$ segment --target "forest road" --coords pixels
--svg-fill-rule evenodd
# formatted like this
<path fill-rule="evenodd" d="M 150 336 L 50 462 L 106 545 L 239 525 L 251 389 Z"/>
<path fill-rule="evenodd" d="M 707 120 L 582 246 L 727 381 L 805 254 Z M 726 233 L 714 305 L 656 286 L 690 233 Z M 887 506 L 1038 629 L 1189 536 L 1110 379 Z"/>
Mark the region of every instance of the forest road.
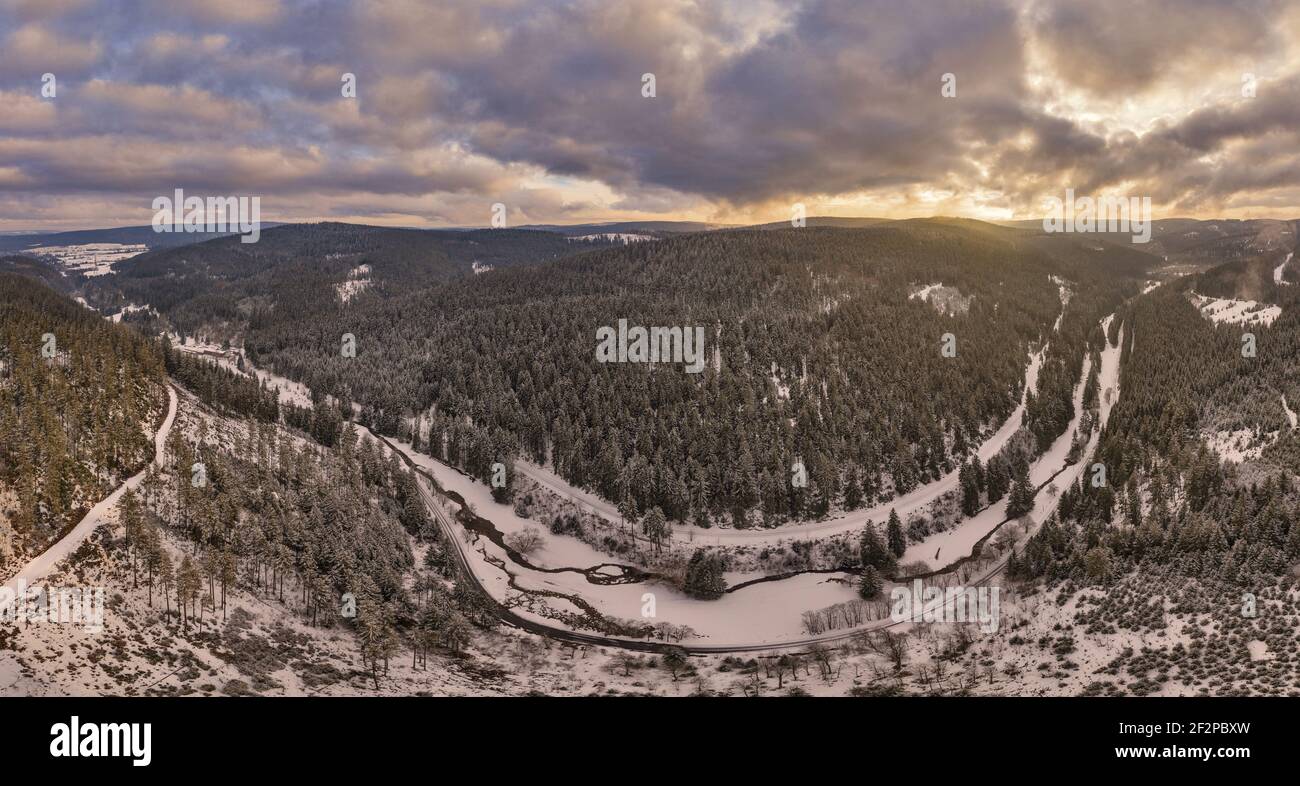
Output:
<path fill-rule="evenodd" d="M 154 437 L 155 457 L 151 463 L 121 484 L 108 496 L 95 505 L 69 532 L 39 555 L 29 561 L 2 586 L 17 594 L 20 582 L 24 585 L 24 589 L 37 585 L 57 563 L 71 555 L 106 519 L 108 513 L 116 504 L 127 488 L 135 489 L 142 481 L 150 466 L 161 465 L 164 459 L 166 441 L 173 426 L 178 404 L 176 392 L 169 380 L 166 386 L 169 400 L 167 414 Z"/>

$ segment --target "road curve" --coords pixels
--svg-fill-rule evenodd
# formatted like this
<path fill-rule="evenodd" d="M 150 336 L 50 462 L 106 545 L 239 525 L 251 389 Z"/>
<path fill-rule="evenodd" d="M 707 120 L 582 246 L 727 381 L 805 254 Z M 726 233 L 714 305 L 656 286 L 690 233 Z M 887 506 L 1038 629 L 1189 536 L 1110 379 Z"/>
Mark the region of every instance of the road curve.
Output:
<path fill-rule="evenodd" d="M 71 555 L 103 521 L 109 510 L 113 508 L 127 488 L 134 489 L 139 485 L 150 466 L 161 465 L 164 459 L 166 442 L 174 422 L 178 401 L 176 393 L 169 381 L 166 386 L 169 399 L 167 413 L 154 438 L 156 454 L 152 463 L 125 481 L 107 497 L 97 504 L 65 535 L 27 563 L 2 586 L 17 594 L 19 583 L 23 583 L 26 589 L 39 583 L 57 563 Z"/>

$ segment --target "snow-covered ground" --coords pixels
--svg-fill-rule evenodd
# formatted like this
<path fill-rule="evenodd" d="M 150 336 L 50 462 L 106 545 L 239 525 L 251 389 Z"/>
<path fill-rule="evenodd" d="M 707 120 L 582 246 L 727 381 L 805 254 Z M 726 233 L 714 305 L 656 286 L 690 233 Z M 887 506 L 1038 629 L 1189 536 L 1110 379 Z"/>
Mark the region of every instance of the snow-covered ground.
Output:
<path fill-rule="evenodd" d="M 358 294 L 368 288 L 372 282 L 370 276 L 372 269 L 369 264 L 362 264 L 351 270 L 345 280 L 335 285 L 336 292 L 341 301 L 346 304 Z"/>
<path fill-rule="evenodd" d="M 611 242 L 620 242 L 626 245 L 630 243 L 652 241 L 656 239 L 654 236 L 634 233 L 599 233 L 577 236 L 568 238 L 569 242 L 600 240 Z"/>
<path fill-rule="evenodd" d="M 1239 463 L 1259 458 L 1264 448 L 1277 439 L 1277 432 L 1260 435 L 1249 429 L 1239 429 L 1231 431 L 1223 430 L 1203 435 L 1207 445 L 1218 454 L 1222 460 Z"/>
<path fill-rule="evenodd" d="M 1290 252 L 1281 264 L 1274 268 L 1273 275 L 1274 284 L 1283 285 L 1289 283 L 1283 280 L 1283 274 L 1286 266 L 1291 260 L 1294 252 Z"/>
<path fill-rule="evenodd" d="M 802 612 L 856 599 L 855 587 L 836 574 L 805 574 L 778 581 L 762 582 L 729 593 L 714 601 L 695 600 L 664 581 L 608 585 L 592 584 L 579 572 L 546 573 L 515 564 L 504 550 L 480 536 L 467 551 L 471 568 L 480 582 L 496 599 L 512 604 L 523 593 L 511 588 L 511 580 L 520 588 L 577 595 L 605 616 L 690 627 L 699 635 L 684 640 L 687 644 L 725 647 L 805 641 L 801 618 Z M 493 522 L 499 530 L 508 534 L 530 526 L 543 530 L 546 545 L 527 559 L 542 568 L 576 567 L 587 568 L 610 562 L 614 559 L 571 537 L 551 535 L 540 523 L 518 517 L 509 506 L 495 503 L 488 487 L 426 455 L 411 451 L 409 444 L 392 441 L 415 463 L 433 475 L 441 486 L 460 495 L 481 516 Z M 513 611 L 536 621 L 553 626 L 562 623 L 520 605 Z M 554 609 L 575 613 L 582 611 L 564 598 L 545 598 L 545 602 Z M 726 577 L 729 587 L 764 576 L 759 573 L 729 573 Z M 642 616 L 648 593 L 654 597 L 655 617 Z"/>
<path fill-rule="evenodd" d="M 942 281 L 924 286 L 919 290 L 909 295 L 909 299 L 919 299 L 928 302 L 930 295 L 943 286 Z"/>
<path fill-rule="evenodd" d="M 174 347 L 182 351 L 207 357 L 222 366 L 237 373 L 251 373 L 271 387 L 277 390 L 281 403 L 302 407 L 312 406 L 311 392 L 305 385 L 260 368 L 256 368 L 244 355 L 242 347 L 237 349 L 225 349 L 215 344 L 199 342 L 191 338 L 184 344 L 180 343 L 178 335 L 170 334 Z M 240 371 L 237 360 L 243 356 L 245 371 Z"/>
<path fill-rule="evenodd" d="M 81 273 L 87 276 L 98 276 L 112 273 L 111 265 L 116 262 L 131 258 L 148 250 L 147 246 L 140 244 L 93 243 L 87 244 L 63 246 L 45 246 L 27 249 L 23 252 L 54 257 L 62 268 L 68 271 Z"/>
<path fill-rule="evenodd" d="M 1244 325 L 1255 324 L 1270 325 L 1281 313 L 1281 306 L 1262 303 L 1252 300 L 1242 300 L 1222 298 L 1211 298 L 1195 293 L 1191 294 L 1201 314 L 1216 323 L 1240 324 Z"/>

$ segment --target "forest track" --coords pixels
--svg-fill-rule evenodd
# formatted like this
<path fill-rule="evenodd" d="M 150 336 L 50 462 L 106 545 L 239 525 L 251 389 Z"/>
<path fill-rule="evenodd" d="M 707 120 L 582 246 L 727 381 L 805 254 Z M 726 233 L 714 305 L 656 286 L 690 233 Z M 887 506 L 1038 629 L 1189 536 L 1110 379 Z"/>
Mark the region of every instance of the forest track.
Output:
<path fill-rule="evenodd" d="M 94 506 L 69 532 L 38 555 L 27 562 L 14 576 L 7 580 L 3 586 L 16 593 L 19 582 L 23 582 L 26 587 L 32 587 L 42 580 L 58 563 L 72 554 L 104 521 L 107 514 L 115 505 L 127 488 L 133 489 L 138 486 L 151 466 L 161 465 L 164 460 L 167 439 L 173 426 L 178 406 L 178 397 L 172 384 L 169 380 L 166 385 L 168 396 L 168 411 L 154 437 L 155 449 L 155 458 L 136 474 L 127 479 L 110 494 Z"/>

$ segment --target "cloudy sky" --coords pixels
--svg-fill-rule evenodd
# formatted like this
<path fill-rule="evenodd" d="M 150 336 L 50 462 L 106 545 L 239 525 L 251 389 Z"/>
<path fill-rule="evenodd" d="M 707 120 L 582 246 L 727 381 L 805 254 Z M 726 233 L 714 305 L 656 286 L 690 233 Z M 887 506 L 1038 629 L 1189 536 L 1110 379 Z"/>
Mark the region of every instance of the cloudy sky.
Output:
<path fill-rule="evenodd" d="M 1151 196 L 1157 216 L 1300 218 L 1300 0 L 878 0 L 579 0 L 572 2 L 453 0 L 211 2 L 207 0 L 0 0 L 0 231 L 148 224 L 154 197 L 166 194 L 260 196 L 264 220 L 342 220 L 406 226 L 485 225 L 496 202 L 507 204 L 511 224 L 654 218 L 747 222 L 787 219 L 795 202 L 813 215 L 1036 217 L 1048 197 L 1064 193 Z M 342 96 L 343 74 L 356 74 L 356 98 Z M 655 97 L 642 95 L 646 73 L 654 74 Z M 945 74 L 953 75 L 957 95 L 943 96 Z M 42 95 L 46 74 L 54 74 L 54 97 Z"/>

